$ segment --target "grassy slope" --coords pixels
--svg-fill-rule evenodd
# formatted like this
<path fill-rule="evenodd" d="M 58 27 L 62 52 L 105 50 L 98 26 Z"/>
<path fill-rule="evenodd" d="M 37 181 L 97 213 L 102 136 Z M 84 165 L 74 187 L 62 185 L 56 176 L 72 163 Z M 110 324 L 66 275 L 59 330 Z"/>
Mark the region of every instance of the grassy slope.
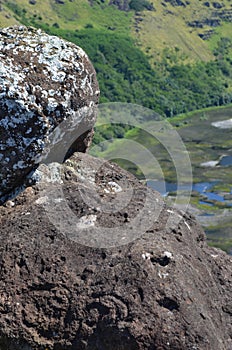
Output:
<path fill-rule="evenodd" d="M 14 14 L 7 8 L 5 4 L 3 4 L 2 7 L 2 11 L 0 11 L 0 27 L 6 27 L 12 25 L 20 23 L 14 18 Z"/>
<path fill-rule="evenodd" d="M 152 0 L 155 10 L 153 11 L 144 11 L 136 14 L 132 11 L 126 13 L 118 10 L 113 6 L 108 6 L 109 0 L 104 2 L 93 0 L 95 6 L 90 6 L 88 0 L 73 0 L 72 2 L 65 0 L 65 5 L 56 4 L 54 0 L 37 0 L 36 5 L 30 5 L 28 0 L 6 0 L 4 7 L 6 8 L 7 3 L 15 3 L 19 8 L 27 10 L 25 17 L 31 22 L 35 21 L 38 25 L 43 24 L 47 24 L 51 26 L 57 23 L 61 29 L 76 30 L 83 29 L 86 25 L 91 24 L 95 29 L 112 31 L 112 29 L 118 33 L 131 34 L 136 38 L 138 44 L 144 52 L 148 53 L 151 57 L 151 62 L 155 63 L 162 54 L 163 49 L 177 47 L 179 50 L 178 59 L 190 62 L 200 60 L 207 61 L 213 59 L 212 50 L 215 48 L 218 38 L 223 36 L 232 37 L 231 24 L 222 23 L 221 27 L 214 28 L 216 34 L 208 41 L 203 40 L 197 35 L 213 28 L 207 26 L 203 28 L 192 28 L 186 24 L 194 20 L 202 20 L 212 17 L 215 10 L 212 5 L 212 0 L 209 8 L 204 5 L 204 1 L 194 0 L 190 0 L 186 7 L 180 6 L 173 6 L 167 2 L 161 2 L 158 0 Z M 7 12 L 0 12 L 0 26 L 6 26 L 17 22 L 9 8 Z M 224 0 L 222 4 L 226 5 L 221 9 L 231 9 L 231 4 L 229 0 Z M 11 18 L 6 18 L 6 13 L 11 14 Z M 136 23 L 136 17 L 143 20 Z"/>
<path fill-rule="evenodd" d="M 212 51 L 216 49 L 217 47 L 218 41 L 222 38 L 227 38 L 231 40 L 232 42 L 232 23 L 227 23 L 223 22 L 221 26 L 216 28 L 215 30 L 215 34 L 208 40 L 208 45 L 211 50 Z M 232 58 L 232 50 L 230 53 L 230 58 Z"/>
<path fill-rule="evenodd" d="M 225 5 L 220 9 L 216 9 L 212 6 L 213 1 L 209 1 L 210 7 L 204 6 L 205 1 L 195 0 L 190 0 L 188 5 L 186 7 L 180 6 L 173 6 L 169 3 L 164 3 L 167 5 L 163 7 L 162 2 L 156 0 L 152 1 L 156 11 L 144 11 L 142 15 L 143 21 L 140 22 L 139 27 L 140 29 L 138 33 L 134 30 L 134 34 L 144 51 L 148 52 L 153 58 L 151 59 L 159 60 L 160 52 L 167 47 L 171 48 L 178 47 L 183 57 L 188 56 L 186 60 L 190 62 L 199 60 L 206 61 L 213 59 L 212 51 L 216 46 L 218 39 L 222 37 L 227 37 L 232 38 L 232 23 L 226 23 L 222 21 L 220 27 L 211 27 L 206 25 L 201 28 L 197 28 L 189 27 L 187 23 L 198 20 L 201 21 L 207 18 L 219 18 L 214 14 L 226 10 L 231 10 L 231 2 L 228 0 L 217 2 Z M 202 40 L 199 35 L 213 29 L 215 32 L 211 39 L 206 41 Z"/>
<path fill-rule="evenodd" d="M 15 2 L 11 1 L 6 1 L 6 6 L 8 3 L 8 10 L 12 13 L 9 9 L 11 8 L 10 3 L 16 3 L 21 10 L 26 10 L 25 18 L 31 22 L 36 22 L 38 25 L 43 24 L 51 25 L 58 24 L 60 28 L 70 30 L 76 30 L 83 29 L 87 24 L 92 24 L 95 29 L 106 29 L 109 27 L 115 28 L 117 32 L 124 33 L 130 33 L 130 28 L 132 13 L 127 13 L 117 10 L 112 6 L 108 6 L 108 4 L 90 6 L 88 0 L 73 0 L 73 2 L 66 1 L 64 5 L 56 4 L 54 0 L 37 0 L 36 5 L 30 5 L 28 0 L 19 0 Z M 2 17 L 0 17 L 0 25 L 3 26 Z M 12 23 L 14 21 L 12 15 Z"/>
<path fill-rule="evenodd" d="M 171 48 L 178 47 L 183 55 L 189 61 L 202 60 L 207 61 L 213 58 L 212 54 L 208 46 L 207 42 L 203 41 L 198 35 L 198 30 L 187 26 L 186 22 L 191 21 L 194 17 L 198 18 L 196 9 L 201 8 L 199 0 L 193 1 L 195 0 L 190 1 L 190 5 L 186 7 L 174 7 L 170 4 L 167 4 L 167 7 L 162 6 L 160 1 L 153 0 L 153 3 L 156 10 L 155 12 L 147 11 L 143 13 L 143 20 L 140 25 L 140 30 L 138 34 L 134 33 L 143 49 L 156 59 L 159 60 L 159 56 L 163 49 L 167 47 Z M 150 51 L 146 49 L 150 47 Z M 203 10 L 205 11 L 205 6 Z"/>

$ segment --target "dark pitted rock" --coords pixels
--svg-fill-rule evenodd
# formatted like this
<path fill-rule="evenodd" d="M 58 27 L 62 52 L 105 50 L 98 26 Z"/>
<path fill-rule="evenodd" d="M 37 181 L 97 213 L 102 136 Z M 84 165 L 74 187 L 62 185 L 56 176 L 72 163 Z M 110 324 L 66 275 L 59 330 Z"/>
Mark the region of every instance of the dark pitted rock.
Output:
<path fill-rule="evenodd" d="M 173 6 L 181 6 L 186 7 L 186 5 L 187 1 L 186 3 L 180 0 L 164 0 L 168 3 L 169 3 Z"/>
<path fill-rule="evenodd" d="M 91 157 L 86 154 L 74 154 L 64 165 L 53 164 L 40 166 L 36 173 L 45 174 L 43 183 L 28 188 L 15 199 L 0 207 L 0 334 L 0 350 L 40 350 L 45 349 L 68 350 L 149 350 L 153 349 L 168 350 L 229 350 L 232 346 L 232 311 L 231 307 L 232 285 L 232 258 L 221 251 L 207 246 L 204 233 L 193 217 L 165 206 L 161 197 L 155 192 L 145 187 L 131 175 L 116 166 Z M 84 230 L 88 233 L 102 227 L 106 228 L 110 238 L 114 226 L 119 233 L 124 230 L 129 237 L 133 219 L 143 208 L 149 195 L 155 206 L 154 213 L 144 212 L 147 227 L 144 233 L 138 225 L 137 230 L 138 238 L 130 243 L 112 248 L 92 248 L 78 242 L 78 232 Z M 58 220 L 65 200 L 69 206 L 70 214 L 65 219 L 63 232 L 59 227 Z M 120 209 L 110 212 L 99 210 L 101 200 L 107 205 L 112 204 L 116 197 Z M 71 213 L 76 216 L 77 240 L 67 236 L 71 225 Z M 56 222 L 51 222 L 48 218 L 46 203 L 57 209 Z M 90 191 L 88 198 L 99 198 L 99 205 L 83 201 L 83 193 Z M 63 196 L 51 196 L 57 186 L 62 186 Z M 133 189 L 132 197 L 128 204 L 122 199 Z M 158 221 L 153 216 L 157 210 L 161 210 Z"/>
<path fill-rule="evenodd" d="M 50 36 L 39 30 L 22 26 L 0 29 L 0 167 L 0 198 L 4 196 L 20 185 L 25 178 L 35 167 L 47 141 L 48 136 L 58 124 L 69 118 L 76 119 L 77 123 L 85 125 L 85 133 L 77 141 L 72 150 L 85 151 L 91 140 L 92 130 L 95 119 L 95 114 L 92 109 L 98 102 L 99 90 L 94 69 L 85 52 L 80 48 L 55 36 Z"/>
<path fill-rule="evenodd" d="M 126 0 L 110 0 L 109 5 L 114 5 L 120 10 L 125 11 L 129 11 L 130 7 L 129 5 L 130 1 Z"/>
<path fill-rule="evenodd" d="M 221 22 L 220 18 L 208 18 L 201 20 L 197 20 L 190 22 L 188 22 L 188 26 L 196 28 L 204 28 L 204 26 L 206 26 L 215 27 L 220 26 Z"/>
<path fill-rule="evenodd" d="M 215 9 L 220 9 L 224 7 L 225 6 L 224 3 L 214 2 L 212 4 Z"/>

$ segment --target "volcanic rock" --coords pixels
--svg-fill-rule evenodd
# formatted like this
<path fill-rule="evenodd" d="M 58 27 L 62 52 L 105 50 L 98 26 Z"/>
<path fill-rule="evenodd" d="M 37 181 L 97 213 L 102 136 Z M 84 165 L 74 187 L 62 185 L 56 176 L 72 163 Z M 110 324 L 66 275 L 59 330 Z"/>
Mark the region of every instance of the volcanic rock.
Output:
<path fill-rule="evenodd" d="M 114 5 L 120 10 L 125 11 L 129 11 L 130 7 L 129 5 L 129 1 L 127 0 L 110 0 L 109 5 Z"/>
<path fill-rule="evenodd" d="M 130 174 L 113 164 L 92 157 L 86 154 L 76 153 L 63 164 L 40 165 L 35 174 L 40 181 L 0 208 L 0 350 L 40 350 L 44 349 L 65 350 L 149 350 L 153 349 L 166 350 L 228 350 L 232 348 L 232 311 L 231 307 L 232 285 L 232 258 L 221 250 L 207 246 L 204 232 L 191 215 L 166 206 L 160 195 L 144 186 Z"/>
<path fill-rule="evenodd" d="M 92 130 L 96 115 L 94 108 L 98 101 L 99 90 L 94 69 L 87 56 L 83 50 L 75 45 L 57 37 L 48 35 L 41 31 L 34 28 L 21 27 L 16 26 L 0 30 L 0 167 L 0 196 L 4 201 L 4 196 L 23 183 L 27 174 L 35 169 L 40 160 L 40 156 L 48 142 L 49 135 L 60 123 L 66 120 L 72 120 L 73 129 L 78 130 L 82 128 L 82 132 L 73 136 L 73 142 L 72 151 L 85 151 L 89 146 L 92 136 Z"/>

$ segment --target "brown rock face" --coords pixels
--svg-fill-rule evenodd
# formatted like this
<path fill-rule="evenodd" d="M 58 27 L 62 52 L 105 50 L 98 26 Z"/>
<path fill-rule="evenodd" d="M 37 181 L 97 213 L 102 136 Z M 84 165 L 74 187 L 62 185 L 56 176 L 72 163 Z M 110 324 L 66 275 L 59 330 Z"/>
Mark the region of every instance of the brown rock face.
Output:
<path fill-rule="evenodd" d="M 75 121 L 75 127 L 82 128 L 84 135 L 77 135 L 73 140 L 73 151 L 85 151 L 91 141 L 92 129 L 96 117 L 93 108 L 98 102 L 99 90 L 94 69 L 87 56 L 82 49 L 57 37 L 50 36 L 37 29 L 17 26 L 0 30 L 0 197 L 4 199 L 4 196 L 23 183 L 27 174 L 36 167 L 40 156 L 46 145 L 49 136 L 56 126 L 66 120 Z"/>
<path fill-rule="evenodd" d="M 223 252 L 207 246 L 203 231 L 191 216 L 167 207 L 157 193 L 145 187 L 131 175 L 116 166 L 77 152 L 63 165 L 53 164 L 40 166 L 36 173 L 45 175 L 39 184 L 29 188 L 14 200 L 0 207 L 0 331 L 0 350 L 44 349 L 69 350 L 156 350 L 229 350 L 232 346 L 232 312 L 231 307 L 232 285 L 232 259 Z M 145 207 L 148 198 L 153 207 L 150 211 Z M 75 229 L 72 221 L 75 216 Z"/>

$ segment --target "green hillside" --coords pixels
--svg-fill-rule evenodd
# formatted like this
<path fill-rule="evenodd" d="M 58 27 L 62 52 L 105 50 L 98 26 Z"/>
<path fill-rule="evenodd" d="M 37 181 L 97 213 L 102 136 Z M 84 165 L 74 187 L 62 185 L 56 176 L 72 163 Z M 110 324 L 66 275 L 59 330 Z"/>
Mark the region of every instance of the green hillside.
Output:
<path fill-rule="evenodd" d="M 59 35 L 83 47 L 90 57 L 97 71 L 101 92 L 101 102 L 112 101 L 120 101 L 140 104 L 152 109 L 168 117 L 196 109 L 227 104 L 232 102 L 232 30 L 232 10 L 230 1 L 170 0 L 157 1 L 152 0 L 10 0 L 0 1 L 0 26 L 18 23 L 40 27 L 49 33 Z"/>
<path fill-rule="evenodd" d="M 207 1 L 195 0 L 185 1 L 167 0 L 162 2 L 153 0 L 155 11 L 143 12 L 137 35 L 143 47 L 148 49 L 155 57 L 159 56 L 160 51 L 166 47 L 177 47 L 191 60 L 202 60 L 206 61 L 213 58 L 210 41 L 217 37 L 220 32 L 220 37 L 225 36 L 232 38 L 231 26 L 232 14 L 231 1 Z"/>
<path fill-rule="evenodd" d="M 133 36 L 140 47 L 151 56 L 153 61 L 159 60 L 163 50 L 168 47 L 171 48 L 176 48 L 180 51 L 178 58 L 186 59 L 190 61 L 202 60 L 207 61 L 213 59 L 212 44 L 216 38 L 225 36 L 232 39 L 232 32 L 230 29 L 230 24 L 232 20 L 232 14 L 231 1 L 227 0 L 210 1 L 192 0 L 165 0 L 163 1 L 151 0 L 58 0 L 1 0 L 2 11 L 0 13 L 0 25 L 4 26 L 22 21 L 39 25 L 44 24 L 70 30 L 79 30 L 84 28 L 90 26 L 97 30 L 104 30 L 127 34 Z M 147 4 L 152 4 L 152 6 L 147 6 Z"/>
<path fill-rule="evenodd" d="M 84 28 L 90 26 L 97 30 L 108 30 L 130 34 L 132 23 L 133 11 L 126 12 L 118 10 L 114 5 L 110 6 L 108 2 L 81 0 L 63 0 L 18 0 L 16 1 L 10 0 L 8 1 L 2 1 L 2 6 L 3 10 L 0 14 L 0 21 L 1 27 L 11 22 L 13 25 L 16 21 L 35 25 L 38 26 L 46 24 L 47 25 L 56 28 L 63 28 L 61 29 L 76 31 Z M 10 20 L 5 20 L 10 16 L 11 16 Z"/>

